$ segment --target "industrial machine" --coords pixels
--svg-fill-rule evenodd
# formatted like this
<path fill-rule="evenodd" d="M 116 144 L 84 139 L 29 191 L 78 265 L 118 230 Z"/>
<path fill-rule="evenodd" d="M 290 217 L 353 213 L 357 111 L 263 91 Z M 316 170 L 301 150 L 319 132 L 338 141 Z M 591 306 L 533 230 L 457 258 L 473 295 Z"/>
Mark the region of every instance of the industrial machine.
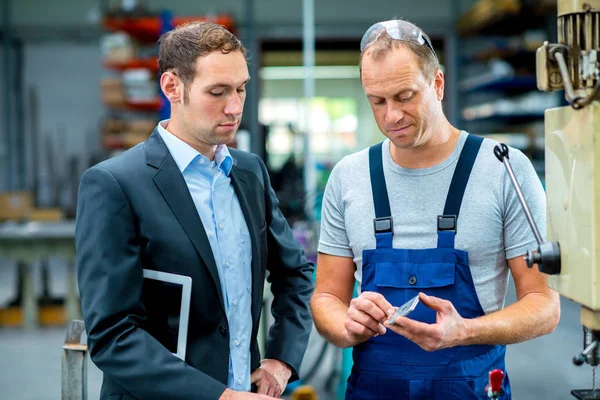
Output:
<path fill-rule="evenodd" d="M 545 110 L 545 150 L 547 206 L 547 236 L 548 242 L 544 242 L 533 220 L 508 161 L 508 148 L 502 144 L 495 148 L 495 155 L 505 164 L 539 245 L 537 252 L 529 253 L 526 258 L 529 267 L 537 264 L 540 271 L 548 274 L 550 286 L 562 295 L 581 304 L 581 322 L 583 326 L 583 351 L 572 360 L 578 366 L 586 363 L 593 367 L 592 390 L 572 390 L 571 394 L 578 399 L 600 399 L 600 390 L 596 390 L 595 369 L 600 362 L 600 139 L 600 0 L 558 0 L 558 43 L 546 43 L 537 50 L 537 87 L 543 91 L 564 90 L 568 106 Z"/>

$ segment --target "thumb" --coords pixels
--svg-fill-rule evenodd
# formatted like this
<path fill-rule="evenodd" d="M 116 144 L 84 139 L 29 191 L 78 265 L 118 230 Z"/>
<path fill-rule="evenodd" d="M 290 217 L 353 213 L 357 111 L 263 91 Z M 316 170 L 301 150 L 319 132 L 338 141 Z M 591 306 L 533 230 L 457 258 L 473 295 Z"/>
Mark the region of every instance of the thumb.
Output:
<path fill-rule="evenodd" d="M 426 306 L 434 310 L 438 311 L 442 311 L 443 306 L 442 299 L 433 296 L 429 296 L 424 293 L 420 292 L 422 293 L 419 293 L 419 298 L 422 303 Z"/>
<path fill-rule="evenodd" d="M 260 380 L 262 372 L 259 367 L 251 374 L 251 383 L 253 384 Z"/>

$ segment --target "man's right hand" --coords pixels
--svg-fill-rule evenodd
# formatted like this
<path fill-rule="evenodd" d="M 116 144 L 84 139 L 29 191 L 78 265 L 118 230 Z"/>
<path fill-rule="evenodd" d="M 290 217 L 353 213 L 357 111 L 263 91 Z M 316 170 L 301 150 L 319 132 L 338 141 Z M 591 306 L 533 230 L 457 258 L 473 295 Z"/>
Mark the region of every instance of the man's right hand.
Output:
<path fill-rule="evenodd" d="M 382 323 L 388 318 L 387 311 L 394 307 L 380 294 L 373 292 L 363 292 L 359 297 L 352 299 L 346 315 L 345 326 L 349 342 L 354 346 L 367 340 L 374 336 L 386 333 L 386 329 Z"/>
<path fill-rule="evenodd" d="M 276 399 L 273 397 L 252 393 L 246 392 L 242 392 L 234 391 L 230 389 L 226 389 L 220 397 L 219 400 L 271 400 Z"/>

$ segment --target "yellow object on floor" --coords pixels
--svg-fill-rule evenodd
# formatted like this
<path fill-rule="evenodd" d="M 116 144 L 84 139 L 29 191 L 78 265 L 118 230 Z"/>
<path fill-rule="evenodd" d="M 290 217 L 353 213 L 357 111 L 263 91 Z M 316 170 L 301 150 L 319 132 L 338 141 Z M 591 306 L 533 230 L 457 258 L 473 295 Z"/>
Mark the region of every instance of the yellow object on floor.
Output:
<path fill-rule="evenodd" d="M 45 305 L 38 308 L 38 321 L 41 326 L 64 326 L 67 322 L 67 313 L 65 307 L 62 305 Z M 14 306 L 12 307 L 0 308 L 0 327 L 19 327 L 23 326 L 23 315 L 21 307 Z"/>
<path fill-rule="evenodd" d="M 318 397 L 313 387 L 305 385 L 306 386 L 301 386 L 295 389 L 291 395 L 291 396 L 290 400 L 318 400 Z"/>

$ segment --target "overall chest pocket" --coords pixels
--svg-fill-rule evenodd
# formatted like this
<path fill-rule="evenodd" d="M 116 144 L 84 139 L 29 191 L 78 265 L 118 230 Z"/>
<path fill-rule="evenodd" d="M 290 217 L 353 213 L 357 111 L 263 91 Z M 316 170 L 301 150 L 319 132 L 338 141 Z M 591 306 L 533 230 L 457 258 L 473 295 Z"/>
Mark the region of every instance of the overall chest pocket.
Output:
<path fill-rule="evenodd" d="M 456 267 L 454 263 L 404 263 L 382 262 L 375 264 L 374 290 L 381 294 L 395 306 L 399 306 L 410 299 L 415 296 L 420 292 L 442 298 L 448 298 L 451 294 L 452 289 L 455 283 L 455 272 Z"/>
<path fill-rule="evenodd" d="M 400 306 L 420 292 L 444 299 L 451 299 L 455 290 L 455 264 L 444 262 L 418 263 L 403 263 L 381 262 L 375 264 L 374 289 L 381 294 L 394 306 Z M 429 352 L 425 351 L 416 344 L 388 329 L 385 335 L 374 338 L 377 356 L 378 360 L 384 364 L 413 365 L 446 365 L 453 359 L 456 353 L 456 349 L 452 348 Z M 408 318 L 422 322 L 431 324 L 436 322 L 436 311 L 429 308 L 419 303 L 413 312 L 409 313 Z"/>

